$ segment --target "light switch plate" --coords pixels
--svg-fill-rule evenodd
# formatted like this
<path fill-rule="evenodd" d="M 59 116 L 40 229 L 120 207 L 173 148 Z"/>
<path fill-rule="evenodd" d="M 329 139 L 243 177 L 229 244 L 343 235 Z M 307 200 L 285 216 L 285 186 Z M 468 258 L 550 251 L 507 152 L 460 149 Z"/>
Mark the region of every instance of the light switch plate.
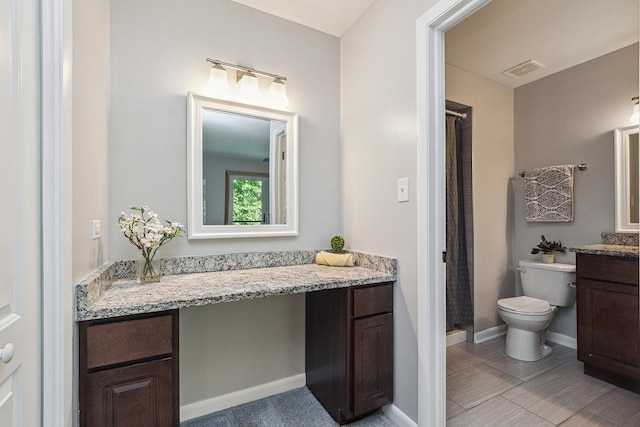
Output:
<path fill-rule="evenodd" d="M 100 220 L 92 220 L 92 240 L 95 240 L 101 237 L 101 225 Z"/>
<path fill-rule="evenodd" d="M 402 178 L 398 179 L 397 194 L 397 201 L 400 202 L 408 202 L 409 200 L 409 186 L 408 177 L 404 177 L 406 178 Z"/>

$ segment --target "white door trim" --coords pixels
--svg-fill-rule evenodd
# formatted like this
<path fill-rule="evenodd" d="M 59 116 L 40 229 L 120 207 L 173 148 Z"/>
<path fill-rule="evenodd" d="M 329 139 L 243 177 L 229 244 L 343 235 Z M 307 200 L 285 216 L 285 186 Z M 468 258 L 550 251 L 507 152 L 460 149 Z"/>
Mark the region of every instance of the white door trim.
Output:
<path fill-rule="evenodd" d="M 463 20 L 487 4 L 491 0 L 441 0 L 417 20 L 416 34 L 418 139 L 417 144 L 417 228 L 418 232 L 417 253 L 418 319 L 418 426 L 444 426 L 446 422 L 446 325 L 445 266 L 442 260 L 442 253 L 445 249 L 445 156 L 444 151 L 445 129 L 445 79 L 444 32 Z"/>
<path fill-rule="evenodd" d="M 71 49 L 71 2 L 63 0 L 42 1 L 41 23 L 42 29 L 42 243 L 43 270 L 42 338 L 42 426 L 61 427 L 74 425 L 73 405 L 73 325 L 71 245 L 71 137 L 70 105 Z"/>

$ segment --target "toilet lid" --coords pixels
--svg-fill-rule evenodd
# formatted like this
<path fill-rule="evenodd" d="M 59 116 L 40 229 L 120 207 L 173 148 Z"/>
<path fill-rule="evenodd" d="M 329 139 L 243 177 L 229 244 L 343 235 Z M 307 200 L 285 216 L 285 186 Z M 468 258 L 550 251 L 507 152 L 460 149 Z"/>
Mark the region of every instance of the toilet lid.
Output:
<path fill-rule="evenodd" d="M 551 306 L 547 301 L 525 296 L 519 296 L 521 297 L 506 298 L 498 300 L 498 305 L 504 309 L 518 313 L 535 314 L 539 314 L 546 313 L 551 310 Z"/>

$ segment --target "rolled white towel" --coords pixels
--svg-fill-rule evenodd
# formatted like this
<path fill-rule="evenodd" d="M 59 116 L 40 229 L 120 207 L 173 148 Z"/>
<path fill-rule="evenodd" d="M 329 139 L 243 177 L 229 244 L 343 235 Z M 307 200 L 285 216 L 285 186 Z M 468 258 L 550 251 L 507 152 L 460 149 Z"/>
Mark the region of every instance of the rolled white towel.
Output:
<path fill-rule="evenodd" d="M 355 257 L 351 253 L 339 254 L 322 251 L 316 255 L 316 263 L 320 265 L 325 265 L 343 267 L 353 267 L 355 264 Z"/>

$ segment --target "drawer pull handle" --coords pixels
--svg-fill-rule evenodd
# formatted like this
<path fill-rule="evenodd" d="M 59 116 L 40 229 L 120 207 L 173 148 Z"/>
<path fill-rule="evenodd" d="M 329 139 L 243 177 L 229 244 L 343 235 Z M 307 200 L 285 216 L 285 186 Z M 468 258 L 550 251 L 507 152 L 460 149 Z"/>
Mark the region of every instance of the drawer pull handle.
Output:
<path fill-rule="evenodd" d="M 12 343 L 7 343 L 2 350 L 1 348 L 0 351 L 0 359 L 4 364 L 8 364 L 12 359 L 14 355 L 14 351 L 15 347 Z"/>
<path fill-rule="evenodd" d="M 566 284 L 566 287 L 571 288 L 576 288 L 576 282 L 573 282 Z"/>

